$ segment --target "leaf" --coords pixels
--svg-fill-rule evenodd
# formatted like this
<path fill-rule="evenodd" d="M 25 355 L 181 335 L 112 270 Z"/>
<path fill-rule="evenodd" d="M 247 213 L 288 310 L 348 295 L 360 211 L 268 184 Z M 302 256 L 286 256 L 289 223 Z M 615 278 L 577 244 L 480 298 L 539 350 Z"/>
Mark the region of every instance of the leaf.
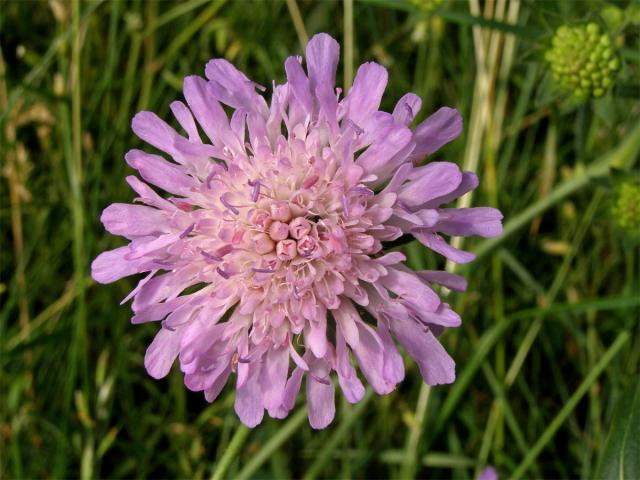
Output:
<path fill-rule="evenodd" d="M 599 464 L 595 478 L 614 479 L 629 479 L 636 478 L 640 469 L 640 380 L 636 377 L 635 383 L 629 386 L 618 401 L 616 406 L 608 437 Z"/>

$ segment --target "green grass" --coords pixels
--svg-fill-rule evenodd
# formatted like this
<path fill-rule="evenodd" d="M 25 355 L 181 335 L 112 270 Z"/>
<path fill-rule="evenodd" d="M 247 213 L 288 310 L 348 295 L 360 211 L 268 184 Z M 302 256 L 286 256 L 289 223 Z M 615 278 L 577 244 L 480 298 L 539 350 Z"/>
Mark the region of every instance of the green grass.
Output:
<path fill-rule="evenodd" d="M 72 477 L 295 478 L 472 478 L 487 465 L 494 465 L 502 478 L 593 478 L 605 447 L 616 404 L 640 373 L 640 251 L 616 226 L 609 212 L 613 169 L 636 170 L 640 147 L 638 24 L 615 25 L 610 30 L 625 59 L 616 85 L 604 98 L 579 104 L 554 89 L 542 57 L 554 30 L 564 22 L 603 21 L 607 1 L 447 1 L 430 15 L 401 0 L 321 1 L 39 1 L 0 0 L 0 148 L 3 172 L 0 211 L 0 478 Z M 381 398 L 370 392 L 354 407 L 337 395 L 337 416 L 330 428 L 317 432 L 308 427 L 303 400 L 283 422 L 269 419 L 253 431 L 241 428 L 233 410 L 234 392 L 231 383 L 213 405 L 184 388 L 177 368 L 162 382 L 148 378 L 141 361 L 156 326 L 131 326 L 129 307 L 118 304 L 135 284 L 135 278 L 100 287 L 89 278 L 89 262 L 101 251 L 123 244 L 103 231 L 99 212 L 111 202 L 127 202 L 133 197 L 123 178 L 132 172 L 122 159 L 126 150 L 141 146 L 130 130 L 130 118 L 140 109 L 152 110 L 168 120 L 168 104 L 180 95 L 182 76 L 201 73 L 208 58 L 225 56 L 261 85 L 283 80 L 283 60 L 300 52 L 303 39 L 322 30 L 339 39 L 346 59 L 339 69 L 338 84 L 349 84 L 359 63 L 374 59 L 389 68 L 389 86 L 382 106 L 388 111 L 405 91 L 417 92 L 425 101 L 419 120 L 444 104 L 459 108 L 465 120 L 464 135 L 434 156 L 479 172 L 482 186 L 466 202 L 499 207 L 505 214 L 505 235 L 494 240 L 468 239 L 464 245 L 479 254 L 477 262 L 458 270 L 469 278 L 469 292 L 447 297 L 464 318 L 463 327 L 448 331 L 441 339 L 457 362 L 458 380 L 453 386 L 425 387 L 413 362 L 407 360 L 407 378 L 394 393 Z M 414 268 L 444 268 L 446 263 L 414 242 L 404 247 Z"/>

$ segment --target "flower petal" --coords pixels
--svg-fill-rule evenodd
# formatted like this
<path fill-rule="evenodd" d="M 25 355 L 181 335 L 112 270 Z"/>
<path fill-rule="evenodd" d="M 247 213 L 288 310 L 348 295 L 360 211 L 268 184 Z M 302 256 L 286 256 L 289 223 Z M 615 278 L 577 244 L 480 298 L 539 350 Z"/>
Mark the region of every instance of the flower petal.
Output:
<path fill-rule="evenodd" d="M 345 110 L 344 118 L 350 120 L 360 127 L 364 125 L 365 120 L 373 114 L 378 111 L 383 94 L 387 84 L 388 76 L 386 68 L 374 62 L 368 62 L 360 66 L 357 72 L 352 86 L 342 103 Z"/>
<path fill-rule="evenodd" d="M 313 36 L 308 43 L 306 49 L 306 62 L 311 88 L 314 92 L 317 86 L 328 86 L 332 89 L 335 84 L 335 78 L 339 57 L 340 47 L 336 40 L 325 33 L 320 33 Z"/>
<path fill-rule="evenodd" d="M 461 250 L 454 247 L 449 244 L 441 237 L 435 233 L 430 231 L 422 231 L 419 229 L 413 232 L 414 237 L 426 246 L 456 263 L 462 264 L 470 262 L 475 259 L 475 254 Z"/>
<path fill-rule="evenodd" d="M 333 421 L 335 414 L 335 398 L 334 400 L 335 389 L 333 383 L 327 379 L 329 369 L 324 360 L 317 359 L 311 363 L 311 368 L 313 375 L 307 375 L 306 387 L 306 391 L 308 407 L 308 417 L 310 425 L 313 429 L 322 429 L 326 427 Z M 323 380 L 322 382 L 317 379 Z"/>
<path fill-rule="evenodd" d="M 142 260 L 129 260 L 125 258 L 130 252 L 129 246 L 125 246 L 101 253 L 91 264 L 91 275 L 93 279 L 100 283 L 104 284 L 111 283 L 124 277 L 141 272 L 140 267 L 143 262 Z"/>
<path fill-rule="evenodd" d="M 191 177 L 187 176 L 179 166 L 168 162 L 158 155 L 149 154 L 140 150 L 133 149 L 126 153 L 125 159 L 129 165 L 139 171 L 141 176 L 148 182 L 161 188 L 170 193 L 184 196 L 188 196 L 192 188 L 195 188 L 196 183 Z"/>
<path fill-rule="evenodd" d="M 237 154 L 241 154 L 245 151 L 237 137 L 233 132 L 230 127 L 228 118 L 222 107 L 212 94 L 208 84 L 205 80 L 198 76 L 188 76 L 184 78 L 183 87 L 183 92 L 186 100 L 196 119 L 213 144 L 221 148 L 227 147 Z"/>
<path fill-rule="evenodd" d="M 417 145 L 410 157 L 411 161 L 418 161 L 440 149 L 444 144 L 448 143 L 460 135 L 462 128 L 462 119 L 460 114 L 457 110 L 447 107 L 442 107 L 417 126 L 414 132 L 413 142 Z"/>
<path fill-rule="evenodd" d="M 477 187 L 479 182 L 477 176 L 471 172 L 462 172 L 462 178 L 460 184 L 451 192 L 428 201 L 424 206 L 426 208 L 434 208 L 446 203 L 448 203 L 458 198 Z"/>
<path fill-rule="evenodd" d="M 165 211 L 141 205 L 136 205 L 115 203 L 108 206 L 103 212 L 101 216 L 101 221 L 108 232 L 129 238 L 148 235 L 154 235 L 168 232 L 171 230 L 168 224 L 168 217 Z"/>
<path fill-rule="evenodd" d="M 430 270 L 425 270 L 416 272 L 419 277 L 428 282 L 441 285 L 451 290 L 462 292 L 466 291 L 467 287 L 467 282 L 465 278 L 459 275 L 444 271 Z"/>
<path fill-rule="evenodd" d="M 405 125 L 409 125 L 413 120 L 421 108 L 422 104 L 422 100 L 415 93 L 406 93 L 397 103 L 392 114 L 396 122 Z"/>
<path fill-rule="evenodd" d="M 346 398 L 350 403 L 355 404 L 361 400 L 365 393 L 364 386 L 358 377 L 355 369 L 351 363 L 349 356 L 349 352 L 343 334 L 339 328 L 336 332 L 336 370 L 340 386 Z"/>
<path fill-rule="evenodd" d="M 147 349 L 145 354 L 144 361 L 145 367 L 150 376 L 156 379 L 164 378 L 169 372 L 173 363 L 178 355 L 181 341 L 181 333 L 177 331 L 171 331 L 161 327 L 154 339 Z"/>
<path fill-rule="evenodd" d="M 405 304 L 410 305 L 413 310 L 420 311 L 435 311 L 441 303 L 439 296 L 413 272 L 401 270 L 394 268 L 388 268 L 388 274 L 380 279 L 380 283 L 399 297 Z"/>
<path fill-rule="evenodd" d="M 268 351 L 265 356 L 260 382 L 263 394 L 265 408 L 269 410 L 277 409 L 282 403 L 284 397 L 289 365 L 289 351 L 288 346 L 280 346 L 278 347 L 272 346 Z"/>
<path fill-rule="evenodd" d="M 492 237 L 499 236 L 502 232 L 502 214 L 498 209 L 487 207 L 478 207 L 476 208 L 459 208 L 443 209 L 439 211 L 439 218 L 436 227 L 438 231 L 451 236 L 466 236 L 477 235 L 483 237 Z"/>
<path fill-rule="evenodd" d="M 260 378 L 261 364 L 250 364 L 250 373 L 247 379 L 241 386 L 237 387 L 236 398 L 234 404 L 234 408 L 242 423 L 251 428 L 253 428 L 262 422 L 264 414 L 264 410 L 262 394 L 259 381 Z"/>
<path fill-rule="evenodd" d="M 242 109 L 248 112 L 256 112 L 265 118 L 268 117 L 269 111 L 266 103 L 263 97 L 255 92 L 256 84 L 249 79 L 226 59 L 212 59 L 205 65 L 205 75 L 210 81 L 211 91 L 216 99 L 229 106 L 238 109 Z"/>
<path fill-rule="evenodd" d="M 409 354 L 418 364 L 421 373 L 426 383 L 430 385 L 447 384 L 452 383 L 455 379 L 455 363 L 432 333 L 424 327 L 422 327 L 408 318 L 404 317 L 399 317 L 393 319 L 390 323 L 390 328 L 398 340 Z"/>
<path fill-rule="evenodd" d="M 154 113 L 146 111 L 141 111 L 135 115 L 132 121 L 132 128 L 135 134 L 142 139 L 153 146 L 172 156 L 178 163 L 185 164 L 195 163 L 197 165 L 207 157 L 216 155 L 216 151 L 211 145 L 207 145 L 200 143 L 193 143 L 180 135 L 171 127 Z"/>
<path fill-rule="evenodd" d="M 407 207 L 414 211 L 436 198 L 441 197 L 455 190 L 460 184 L 462 180 L 462 173 L 457 165 L 449 162 L 431 162 L 428 165 L 414 169 L 410 176 L 410 181 L 401 187 L 398 192 L 398 199 Z"/>

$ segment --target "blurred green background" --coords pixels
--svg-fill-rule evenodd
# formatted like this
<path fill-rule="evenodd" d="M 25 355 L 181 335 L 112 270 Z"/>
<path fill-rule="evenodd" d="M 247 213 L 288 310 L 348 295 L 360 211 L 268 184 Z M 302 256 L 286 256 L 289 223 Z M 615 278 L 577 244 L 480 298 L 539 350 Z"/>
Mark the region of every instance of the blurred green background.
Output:
<path fill-rule="evenodd" d="M 633 190 L 640 144 L 639 6 L 638 2 L 498 0 L 240 1 L 38 1 L 0 0 L 0 151 L 2 160 L 0 294 L 0 478 L 210 477 L 215 470 L 229 478 L 475 478 L 487 464 L 495 467 L 501 478 L 587 478 L 640 475 L 640 394 L 637 387 L 640 359 L 640 257 L 637 240 L 638 194 L 619 197 L 622 187 Z M 382 107 L 388 111 L 407 90 L 424 98 L 420 120 L 444 104 L 458 108 L 466 121 L 462 136 L 434 156 L 477 171 L 482 181 L 470 203 L 497 206 L 505 213 L 505 234 L 498 239 L 465 241 L 480 258 L 459 272 L 469 277 L 469 291 L 447 298 L 463 316 L 463 327 L 446 333 L 441 339 L 458 364 L 455 385 L 425 388 L 414 363 L 407 360 L 407 377 L 396 392 L 382 398 L 368 393 L 360 404 L 351 407 L 339 395 L 335 422 L 324 431 L 313 431 L 308 425 L 302 397 L 288 420 L 268 420 L 245 436 L 238 434 L 231 383 L 213 405 L 184 388 L 177 368 L 162 382 L 147 377 L 142 360 L 156 325 L 131 326 L 129 306 L 117 305 L 135 284 L 135 278 L 100 287 L 89 278 L 89 263 L 98 252 L 123 244 L 104 232 L 98 220 L 108 203 L 131 201 L 123 153 L 141 143 L 130 131 L 130 118 L 141 109 L 153 110 L 168 120 L 169 102 L 181 96 L 181 77 L 201 73 L 208 58 L 225 56 L 261 85 L 284 81 L 282 63 L 289 54 L 300 54 L 307 37 L 322 30 L 338 38 L 344 52 L 337 81 L 348 84 L 358 63 L 374 59 L 389 68 L 389 85 Z M 544 57 L 558 26 L 595 22 L 611 41 L 613 55 L 621 61 L 612 87 L 600 98 L 579 99 L 555 85 Z M 445 267 L 444 261 L 415 243 L 405 246 L 412 268 Z"/>

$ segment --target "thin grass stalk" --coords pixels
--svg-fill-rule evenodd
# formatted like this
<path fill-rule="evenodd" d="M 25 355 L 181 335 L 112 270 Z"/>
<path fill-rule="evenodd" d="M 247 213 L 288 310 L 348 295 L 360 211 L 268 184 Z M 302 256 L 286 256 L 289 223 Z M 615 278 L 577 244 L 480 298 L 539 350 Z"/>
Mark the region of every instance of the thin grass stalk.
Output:
<path fill-rule="evenodd" d="M 299 44 L 302 52 L 304 52 L 309 39 L 301 14 L 301 13 L 296 0 L 286 0 L 287 5 L 291 18 L 295 30 L 297 35 Z"/>
<path fill-rule="evenodd" d="M 576 255 L 581 244 L 592 221 L 593 217 L 602 197 L 602 192 L 598 191 L 594 196 L 587 210 L 584 215 L 580 226 L 574 237 L 574 241 L 570 252 L 565 256 L 561 265 L 547 294 L 544 299 L 544 305 L 550 305 L 554 302 L 562 287 L 570 270 L 571 264 Z M 543 320 L 542 316 L 536 319 L 529 328 L 524 340 L 520 346 L 508 371 L 505 378 L 505 384 L 506 388 L 510 388 L 515 381 L 530 349 L 542 326 Z"/>
<path fill-rule="evenodd" d="M 86 323 L 86 272 L 87 264 L 85 250 L 85 213 L 83 189 L 84 182 L 82 152 L 82 125 L 81 112 L 82 104 L 80 72 L 81 63 L 82 33 L 80 23 L 80 0 L 72 0 L 72 28 L 74 32 L 71 53 L 70 75 L 71 81 L 71 111 L 73 159 L 70 163 L 72 170 L 70 177 L 72 198 L 74 275 L 77 292 L 76 297 L 76 316 L 74 346 L 77 350 L 74 360 L 81 364 L 81 378 L 84 391 L 88 397 L 89 389 L 88 358 Z"/>
<path fill-rule="evenodd" d="M 400 478 L 414 478 L 418 467 L 418 447 L 422 432 L 424 429 L 428 404 L 429 396 L 431 389 L 428 385 L 424 388 L 421 388 L 416 406 L 415 415 L 413 419 L 413 423 L 410 428 L 401 469 Z"/>
<path fill-rule="evenodd" d="M 216 465 L 210 480 L 220 480 L 224 478 L 227 471 L 232 462 L 237 459 L 240 451 L 251 430 L 251 429 L 243 424 L 240 424 L 236 430 L 236 431 L 223 455 Z"/>
<path fill-rule="evenodd" d="M 6 153 L 6 166 L 4 172 L 8 180 L 11 211 L 11 226 L 13 241 L 13 250 L 15 258 L 15 275 L 19 300 L 19 322 L 21 330 L 21 335 L 28 336 L 30 331 L 29 303 L 27 293 L 27 284 L 25 274 L 24 242 L 20 192 L 23 187 L 19 171 L 17 152 L 15 147 L 16 139 L 16 129 L 10 113 L 4 131 L 3 145 Z M 0 110 L 5 111 L 8 107 L 8 99 L 6 79 L 6 70 L 3 53 L 0 46 Z M 30 357 L 28 353 L 25 362 L 30 363 Z"/>
<path fill-rule="evenodd" d="M 550 442 L 557 431 L 564 422 L 573 411 L 579 402 L 589 389 L 595 382 L 599 376 L 611 362 L 629 340 L 631 336 L 628 331 L 621 332 L 614 342 L 605 353 L 600 360 L 585 378 L 578 388 L 563 407 L 540 437 L 529 453 L 518 466 L 509 479 L 516 480 L 522 477 L 545 447 Z"/>
<path fill-rule="evenodd" d="M 307 407 L 302 407 L 281 426 L 277 429 L 277 433 L 266 442 L 262 447 L 244 466 L 237 476 L 235 480 L 247 480 L 254 477 L 255 472 L 279 449 L 281 445 L 294 435 L 307 419 Z"/>
<path fill-rule="evenodd" d="M 353 81 L 354 61 L 354 30 L 353 7 L 353 0 L 343 0 L 344 22 L 344 91 L 347 92 L 351 86 Z"/>
<path fill-rule="evenodd" d="M 314 461 L 304 474 L 303 480 L 311 480 L 316 478 L 321 471 L 324 465 L 330 460 L 331 456 L 342 440 L 349 431 L 355 422 L 364 412 L 366 407 L 373 397 L 373 391 L 368 389 L 364 397 L 353 409 L 350 415 L 343 418 L 340 424 L 336 429 L 317 456 Z"/>

